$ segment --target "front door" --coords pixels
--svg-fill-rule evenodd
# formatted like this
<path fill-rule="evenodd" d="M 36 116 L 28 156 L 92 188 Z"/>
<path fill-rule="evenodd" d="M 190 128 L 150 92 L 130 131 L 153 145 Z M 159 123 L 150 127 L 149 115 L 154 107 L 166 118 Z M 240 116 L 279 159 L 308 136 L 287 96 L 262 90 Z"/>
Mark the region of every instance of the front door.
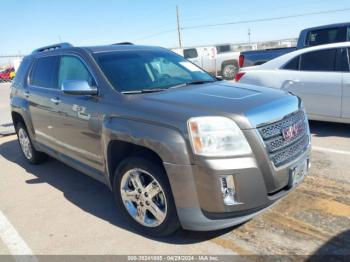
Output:
<path fill-rule="evenodd" d="M 100 126 L 100 121 L 98 117 L 99 105 L 99 96 L 75 95 L 60 93 L 60 101 L 59 108 L 60 120 L 55 129 L 55 136 L 63 153 L 67 156 L 82 163 L 101 171 L 103 170 L 103 163 L 101 143 Z M 60 88 L 65 81 L 74 80 L 86 80 L 91 86 L 96 85 L 94 78 L 83 61 L 80 57 L 67 55 L 60 58 L 60 63 L 58 73 L 58 85 Z"/>

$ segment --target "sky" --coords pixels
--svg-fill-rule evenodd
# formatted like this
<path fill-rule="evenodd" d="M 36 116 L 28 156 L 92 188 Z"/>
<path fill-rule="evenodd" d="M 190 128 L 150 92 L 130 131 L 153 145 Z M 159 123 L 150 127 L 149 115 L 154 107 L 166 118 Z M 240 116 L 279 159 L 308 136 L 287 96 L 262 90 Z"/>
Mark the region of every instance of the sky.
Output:
<path fill-rule="evenodd" d="M 0 21 L 1 25 L 0 38 L 0 55 L 28 54 L 35 48 L 59 42 L 69 42 L 76 46 L 99 45 L 128 41 L 136 44 L 155 45 L 166 47 L 178 47 L 178 38 L 176 30 L 176 6 L 179 6 L 183 42 L 184 46 L 206 45 L 222 43 L 237 43 L 248 42 L 248 29 L 251 29 L 251 42 L 297 37 L 302 28 L 340 22 L 349 22 L 350 10 L 342 12 L 316 15 L 262 22 L 251 22 L 240 24 L 192 29 L 188 28 L 192 26 L 261 19 L 323 11 L 350 8 L 349 0 L 249 0 L 217 0 L 213 1 L 197 0 L 135 0 L 131 1 L 109 0 L 62 0 L 58 1 L 38 0 L 8 0 L 1 2 L 1 8 Z"/>

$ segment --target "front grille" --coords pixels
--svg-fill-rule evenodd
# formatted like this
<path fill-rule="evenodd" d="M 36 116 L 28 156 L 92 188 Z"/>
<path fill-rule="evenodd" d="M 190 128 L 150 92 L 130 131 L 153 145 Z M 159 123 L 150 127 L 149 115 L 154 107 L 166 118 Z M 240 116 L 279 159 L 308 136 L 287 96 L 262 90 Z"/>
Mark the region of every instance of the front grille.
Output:
<path fill-rule="evenodd" d="M 308 146 L 310 141 L 307 120 L 304 111 L 301 110 L 287 116 L 281 120 L 276 122 L 259 127 L 258 130 L 266 146 L 267 151 L 271 160 L 276 167 L 283 165 L 292 161 L 302 154 L 306 150 Z M 299 131 L 296 135 L 289 139 L 285 139 L 283 136 L 283 130 L 291 126 L 297 124 Z"/>

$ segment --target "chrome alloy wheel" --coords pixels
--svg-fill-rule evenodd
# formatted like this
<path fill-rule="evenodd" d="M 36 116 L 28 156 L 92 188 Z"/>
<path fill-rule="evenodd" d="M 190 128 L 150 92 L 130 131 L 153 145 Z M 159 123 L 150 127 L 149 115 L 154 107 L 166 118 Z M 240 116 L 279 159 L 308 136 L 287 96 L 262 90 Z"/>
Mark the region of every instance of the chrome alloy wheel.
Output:
<path fill-rule="evenodd" d="M 144 170 L 138 168 L 134 168 L 124 173 L 121 182 L 120 189 L 123 203 L 130 216 L 131 216 L 140 224 L 147 227 L 155 227 L 160 225 L 166 217 L 167 213 L 167 203 L 163 188 L 159 183 L 151 174 Z"/>
<path fill-rule="evenodd" d="M 32 149 L 31 143 L 27 133 L 23 128 L 20 128 L 18 131 L 18 136 L 21 148 L 25 157 L 29 160 L 31 159 L 33 154 Z"/>

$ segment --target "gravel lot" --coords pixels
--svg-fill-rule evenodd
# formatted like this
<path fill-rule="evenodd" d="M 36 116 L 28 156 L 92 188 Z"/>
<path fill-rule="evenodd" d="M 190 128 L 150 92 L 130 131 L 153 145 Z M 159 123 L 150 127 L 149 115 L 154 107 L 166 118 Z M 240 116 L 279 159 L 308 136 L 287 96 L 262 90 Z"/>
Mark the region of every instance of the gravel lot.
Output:
<path fill-rule="evenodd" d="M 255 254 L 274 255 L 303 255 L 307 256 L 325 254 L 350 255 L 350 138 L 349 125 L 316 122 L 312 122 L 313 145 L 312 166 L 309 176 L 296 190 L 267 212 L 241 226 L 220 231 L 203 233 L 182 231 L 171 237 L 160 239 L 150 239 L 136 233 L 120 217 L 114 206 L 112 195 L 104 185 L 53 159 L 42 165 L 36 166 L 29 165 L 22 156 L 14 135 L 0 137 L 0 240 L 0 254 L 24 254 L 26 247 L 36 255 L 59 254 L 141 254 L 145 255 L 164 254 L 198 254 L 225 255 L 230 254 L 251 255 Z M 0 123 L 5 123 L 9 119 L 8 102 L 8 86 L 0 85 Z M 17 233 L 17 238 L 8 239 L 13 232 Z M 253 255 L 249 260 L 258 260 Z M 18 238 L 23 242 L 15 243 Z"/>

